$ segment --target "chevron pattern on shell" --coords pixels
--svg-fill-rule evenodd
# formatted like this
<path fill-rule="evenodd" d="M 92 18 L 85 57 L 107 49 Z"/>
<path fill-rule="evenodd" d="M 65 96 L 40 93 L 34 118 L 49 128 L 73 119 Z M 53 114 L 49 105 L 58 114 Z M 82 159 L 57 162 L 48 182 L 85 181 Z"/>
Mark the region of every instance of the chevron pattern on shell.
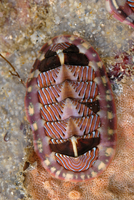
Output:
<path fill-rule="evenodd" d="M 127 3 L 134 12 L 134 0 L 127 0 Z"/>
<path fill-rule="evenodd" d="M 39 55 L 34 64 L 27 82 L 27 90 L 25 100 L 25 106 L 28 120 L 29 120 L 33 132 L 34 146 L 35 151 L 39 157 L 44 167 L 52 176 L 65 180 L 76 181 L 74 182 L 88 180 L 96 177 L 104 171 L 111 161 L 114 155 L 116 143 L 116 114 L 115 105 L 110 83 L 107 77 L 104 65 L 102 63 L 96 51 L 91 46 L 89 43 L 79 37 L 67 35 L 62 35 L 54 38 L 44 45 L 40 51 Z"/>

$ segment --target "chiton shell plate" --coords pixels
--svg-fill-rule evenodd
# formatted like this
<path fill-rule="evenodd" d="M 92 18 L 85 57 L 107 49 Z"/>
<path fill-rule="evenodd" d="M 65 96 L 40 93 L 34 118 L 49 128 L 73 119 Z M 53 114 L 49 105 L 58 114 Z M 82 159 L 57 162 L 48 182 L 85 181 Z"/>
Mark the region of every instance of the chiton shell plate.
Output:
<path fill-rule="evenodd" d="M 134 0 L 106 0 L 106 5 L 107 9 L 114 17 L 120 21 L 133 27 L 134 29 Z"/>
<path fill-rule="evenodd" d="M 25 105 L 27 117 L 31 125 L 33 133 L 34 148 L 42 163 L 45 169 L 51 173 L 51 175 L 57 178 L 74 181 L 84 181 L 94 178 L 103 172 L 110 163 L 115 153 L 116 141 L 116 113 L 115 104 L 110 83 L 107 77 L 105 68 L 97 53 L 90 44 L 81 38 L 73 35 L 62 35 L 53 38 L 42 47 L 30 73 L 26 86 L 27 88 L 25 99 Z"/>

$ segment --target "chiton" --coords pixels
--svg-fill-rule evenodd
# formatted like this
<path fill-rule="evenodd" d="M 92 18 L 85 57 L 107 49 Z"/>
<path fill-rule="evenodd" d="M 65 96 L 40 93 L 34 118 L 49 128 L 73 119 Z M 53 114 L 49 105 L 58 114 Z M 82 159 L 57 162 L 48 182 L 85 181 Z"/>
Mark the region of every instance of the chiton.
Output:
<path fill-rule="evenodd" d="M 39 55 L 34 64 L 28 79 L 26 86 L 27 89 L 25 99 L 25 105 L 27 117 L 30 123 L 33 132 L 34 148 L 42 163 L 45 169 L 51 173 L 51 175 L 57 178 L 74 181 L 81 181 L 88 180 L 97 176 L 108 166 L 114 156 L 116 143 L 116 113 L 115 104 L 110 83 L 107 77 L 105 68 L 97 53 L 90 44 L 81 38 L 72 35 L 62 35 L 53 38 L 44 45 L 41 49 Z"/>
<path fill-rule="evenodd" d="M 134 27 L 134 0 L 106 0 L 106 6 L 108 10 L 114 17 L 122 22 L 131 26 Z"/>

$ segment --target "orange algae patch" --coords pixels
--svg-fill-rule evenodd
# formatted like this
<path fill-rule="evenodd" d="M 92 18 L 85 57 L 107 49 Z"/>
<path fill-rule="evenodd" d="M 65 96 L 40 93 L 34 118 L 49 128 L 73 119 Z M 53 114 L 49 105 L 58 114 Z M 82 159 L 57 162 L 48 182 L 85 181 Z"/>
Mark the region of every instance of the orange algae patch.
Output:
<path fill-rule="evenodd" d="M 129 148 L 129 150 L 134 149 L 134 131 L 133 133 L 134 127 L 134 89 L 133 82 L 130 81 L 128 84 L 123 86 L 123 91 L 121 95 L 116 99 L 117 103 L 118 115 L 118 131 L 119 129 L 117 136 L 118 134 L 119 139 L 118 141 L 121 146 L 122 143 L 122 150 L 123 148 L 126 152 L 127 153 Z"/>

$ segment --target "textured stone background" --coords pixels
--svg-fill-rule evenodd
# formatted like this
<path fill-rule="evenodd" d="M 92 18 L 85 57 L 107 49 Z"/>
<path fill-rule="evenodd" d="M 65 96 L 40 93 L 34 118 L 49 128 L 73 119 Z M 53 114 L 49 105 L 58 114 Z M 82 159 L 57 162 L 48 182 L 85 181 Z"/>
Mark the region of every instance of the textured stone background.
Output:
<path fill-rule="evenodd" d="M 32 150 L 32 134 L 25 115 L 24 106 L 25 87 L 21 83 L 18 78 L 10 74 L 9 70 L 12 70 L 8 64 L 0 57 L 0 200 L 8 200 L 31 199 L 42 200 L 62 200 L 60 199 L 70 200 L 74 199 L 83 200 L 134 200 L 134 108 L 134 80 L 133 73 L 130 78 L 125 77 L 120 81 L 113 81 L 113 85 L 115 96 L 117 111 L 118 122 L 117 137 L 117 149 L 115 158 L 106 171 L 99 177 L 91 181 L 85 183 L 75 184 L 58 180 L 53 178 L 41 167 L 39 162 Z M 0 2 L 0 51 L 13 65 L 22 78 L 25 83 L 28 75 L 41 46 L 49 39 L 57 35 L 65 33 L 78 35 L 90 42 L 105 63 L 107 70 L 109 70 L 111 65 L 115 63 L 114 56 L 125 51 L 129 52 L 130 45 L 133 46 L 133 29 L 117 21 L 106 11 L 105 4 L 105 0 L 78 0 L 74 1 L 70 0 L 28 0 L 24 1 L 16 0 L 5 0 Z M 129 67 L 133 71 L 134 63 L 134 57 L 133 62 Z M 130 55 L 133 57 L 133 53 Z"/>

